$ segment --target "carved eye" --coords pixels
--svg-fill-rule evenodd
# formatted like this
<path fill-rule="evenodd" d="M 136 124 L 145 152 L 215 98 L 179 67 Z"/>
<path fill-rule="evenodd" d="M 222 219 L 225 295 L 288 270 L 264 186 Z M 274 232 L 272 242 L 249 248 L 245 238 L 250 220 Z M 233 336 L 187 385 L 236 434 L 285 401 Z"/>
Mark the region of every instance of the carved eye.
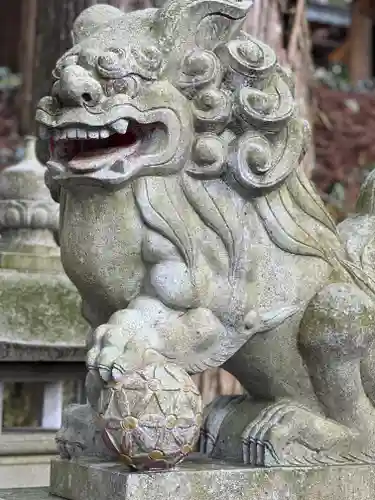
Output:
<path fill-rule="evenodd" d="M 126 77 L 119 79 L 113 81 L 113 87 L 114 93 L 119 94 L 125 94 L 132 98 L 136 97 L 138 93 L 139 89 L 139 80 L 135 76 L 131 75 Z"/>
<path fill-rule="evenodd" d="M 56 66 L 52 72 L 52 75 L 55 80 L 58 80 L 61 76 L 61 72 L 65 67 L 77 64 L 79 56 L 78 54 L 72 54 L 64 57 L 57 62 Z"/>
<path fill-rule="evenodd" d="M 98 57 L 97 64 L 97 69 L 99 73 L 102 77 L 109 78 L 121 78 L 125 74 L 125 69 L 122 63 L 124 56 L 124 52 L 120 49 L 115 48 L 110 50 L 104 54 Z"/>
<path fill-rule="evenodd" d="M 114 47 L 107 50 L 111 53 L 112 53 L 116 54 L 119 58 L 120 59 L 124 59 L 126 55 L 126 54 L 125 50 L 119 47 Z"/>

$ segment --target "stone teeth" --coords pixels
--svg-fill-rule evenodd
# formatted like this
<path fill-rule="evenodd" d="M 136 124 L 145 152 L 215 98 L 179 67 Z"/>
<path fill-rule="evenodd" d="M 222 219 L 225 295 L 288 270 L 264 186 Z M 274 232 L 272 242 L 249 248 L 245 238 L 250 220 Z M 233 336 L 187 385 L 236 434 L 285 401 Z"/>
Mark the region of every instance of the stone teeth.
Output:
<path fill-rule="evenodd" d="M 87 139 L 87 130 L 82 129 L 78 129 L 76 134 L 78 139 Z"/>
<path fill-rule="evenodd" d="M 89 130 L 88 133 L 88 138 L 91 139 L 99 139 L 100 136 L 99 131 L 93 130 Z"/>
<path fill-rule="evenodd" d="M 109 138 L 110 134 L 109 130 L 105 129 L 102 130 L 101 129 L 99 134 L 101 139 Z"/>
<path fill-rule="evenodd" d="M 67 138 L 72 139 L 76 139 L 77 137 L 77 129 L 68 129 L 67 132 Z"/>
<path fill-rule="evenodd" d="M 57 129 L 53 131 L 53 136 L 55 140 L 74 139 L 78 139 L 82 140 L 89 139 L 104 139 L 109 137 L 113 132 L 107 128 L 99 129 L 71 128 L 67 128 L 65 129 Z M 39 134 L 42 138 L 42 134 L 46 132 L 39 130 Z M 47 134 L 50 132 L 45 127 Z"/>
<path fill-rule="evenodd" d="M 119 119 L 111 124 L 110 127 L 118 133 L 123 134 L 125 134 L 128 128 L 129 123 L 127 120 L 123 119 Z"/>

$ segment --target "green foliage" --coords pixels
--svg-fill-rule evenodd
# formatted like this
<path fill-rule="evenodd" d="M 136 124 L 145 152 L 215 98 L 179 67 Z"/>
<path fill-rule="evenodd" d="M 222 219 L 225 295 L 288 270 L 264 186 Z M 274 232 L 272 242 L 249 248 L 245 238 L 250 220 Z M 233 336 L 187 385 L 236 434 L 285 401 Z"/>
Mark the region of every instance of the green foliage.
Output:
<path fill-rule="evenodd" d="M 21 84 L 21 77 L 18 75 L 12 73 L 9 69 L 9 68 L 4 67 L 0 67 L 0 90 L 1 92 L 14 90 L 19 88 Z"/>
<path fill-rule="evenodd" d="M 334 63 L 327 68 L 317 68 L 315 72 L 315 79 L 321 84 L 331 89 L 346 92 L 363 93 L 375 91 L 375 79 L 361 80 L 352 85 L 350 81 L 348 67 L 343 64 Z"/>

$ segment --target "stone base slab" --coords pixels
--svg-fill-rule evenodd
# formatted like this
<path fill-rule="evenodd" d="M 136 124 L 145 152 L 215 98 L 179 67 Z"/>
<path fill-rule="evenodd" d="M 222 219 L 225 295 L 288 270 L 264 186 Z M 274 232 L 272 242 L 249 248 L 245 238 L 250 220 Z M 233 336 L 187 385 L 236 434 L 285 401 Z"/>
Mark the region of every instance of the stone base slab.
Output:
<path fill-rule="evenodd" d="M 50 493 L 71 500 L 254 500 L 373 500 L 375 496 L 375 466 L 348 466 L 260 468 L 241 467 L 220 462 L 206 460 L 199 457 L 195 457 L 173 470 L 164 472 L 138 473 L 130 473 L 125 466 L 118 463 L 110 463 L 82 459 L 74 461 L 56 460 L 52 462 Z"/>
<path fill-rule="evenodd" d="M 38 487 L 34 488 L 24 488 L 4 489 L 0 489 L 0 500 L 57 500 L 57 498 L 50 495 L 47 488 L 41 488 Z M 1 482 L 0 486 L 2 486 Z"/>

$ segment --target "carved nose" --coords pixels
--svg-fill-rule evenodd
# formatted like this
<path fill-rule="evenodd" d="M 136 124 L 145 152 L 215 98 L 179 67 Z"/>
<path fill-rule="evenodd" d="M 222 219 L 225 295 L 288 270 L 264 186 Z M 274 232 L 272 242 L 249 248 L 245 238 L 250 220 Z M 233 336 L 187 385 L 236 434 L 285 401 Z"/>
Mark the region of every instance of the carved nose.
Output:
<path fill-rule="evenodd" d="M 100 102 L 103 95 L 102 87 L 85 69 L 77 65 L 71 65 L 62 69 L 59 80 L 54 85 L 52 91 L 52 95 L 58 98 L 61 103 L 68 106 L 78 106 L 89 105 L 93 106 Z"/>

